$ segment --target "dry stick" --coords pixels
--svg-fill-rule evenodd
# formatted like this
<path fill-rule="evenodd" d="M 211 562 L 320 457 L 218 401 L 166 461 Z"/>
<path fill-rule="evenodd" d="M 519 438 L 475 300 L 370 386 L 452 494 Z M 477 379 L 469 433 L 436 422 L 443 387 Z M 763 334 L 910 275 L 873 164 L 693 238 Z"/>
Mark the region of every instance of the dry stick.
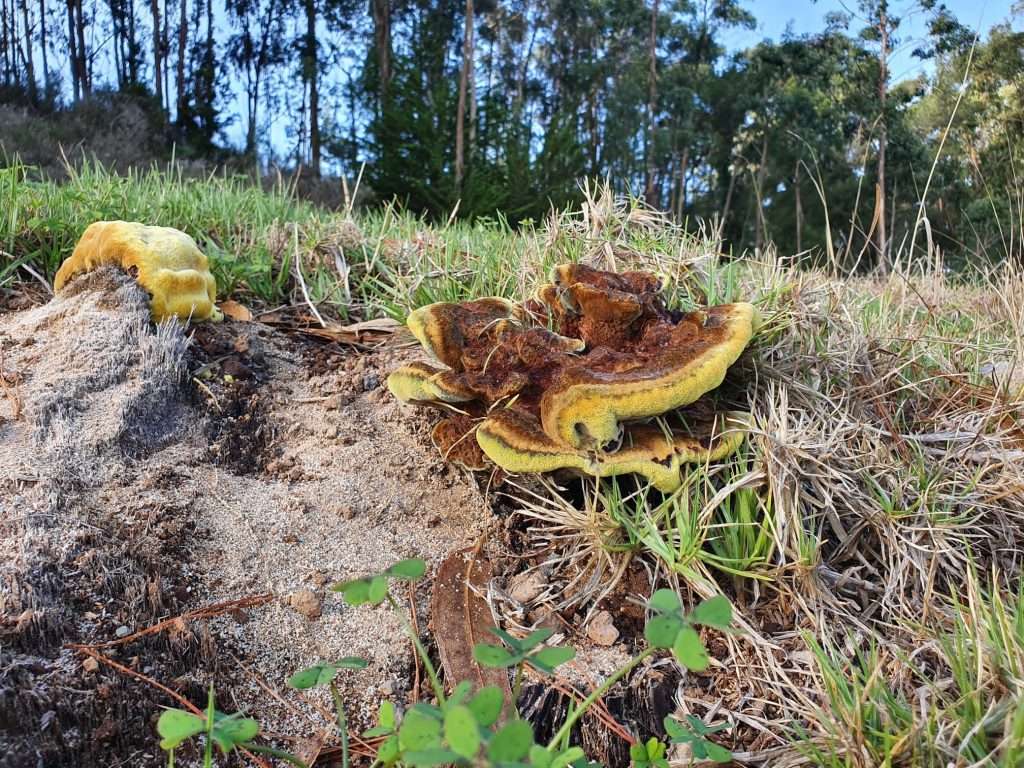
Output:
<path fill-rule="evenodd" d="M 184 697 L 150 677 L 135 671 L 110 659 L 97 651 L 90 646 L 70 644 L 66 646 L 71 648 L 98 661 L 107 665 L 124 674 L 137 679 L 167 694 L 194 714 L 201 716 L 205 716 L 204 712 L 194 705 Z"/>
<path fill-rule="evenodd" d="M 414 702 L 418 702 L 420 698 L 421 672 L 420 667 L 420 660 L 414 649 L 413 656 L 415 664 L 415 673 L 414 684 L 412 693 Z M 415 584 L 410 584 L 408 589 L 410 606 L 410 614 L 414 631 L 419 634 L 415 597 Z"/>
<path fill-rule="evenodd" d="M 326 327 L 326 323 L 311 300 L 304 278 L 302 271 L 301 258 L 301 253 L 298 244 L 298 227 L 293 225 L 293 236 L 295 260 L 295 269 L 305 301 L 318 321 L 321 327 Z"/>
<path fill-rule="evenodd" d="M 205 619 L 214 617 L 235 609 L 249 608 L 262 606 L 274 599 L 275 595 L 271 593 L 265 593 L 216 603 L 205 607 L 186 612 L 178 616 L 161 621 L 156 624 L 122 638 L 102 643 L 89 645 L 72 645 L 71 647 L 82 649 L 87 648 L 95 649 L 114 646 L 131 642 L 145 636 L 161 632 L 181 620 Z"/>

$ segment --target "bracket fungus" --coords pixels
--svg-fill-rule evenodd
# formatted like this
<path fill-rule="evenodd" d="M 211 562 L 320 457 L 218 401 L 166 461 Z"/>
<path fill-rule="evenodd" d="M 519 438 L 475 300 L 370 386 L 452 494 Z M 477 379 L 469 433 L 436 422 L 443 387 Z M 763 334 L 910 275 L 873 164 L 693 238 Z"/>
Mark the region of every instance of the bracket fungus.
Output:
<path fill-rule="evenodd" d="M 121 221 L 99 221 L 87 227 L 70 257 L 65 260 L 55 276 L 54 287 L 58 291 L 74 277 L 104 265 L 113 265 L 135 274 L 137 281 L 151 296 L 150 308 L 153 319 L 157 321 L 174 316 L 184 320 L 221 320 L 222 315 L 215 305 L 216 283 L 209 269 L 208 260 L 190 236 L 176 229 Z"/>
<path fill-rule="evenodd" d="M 744 438 L 748 415 L 738 411 L 716 413 L 701 397 L 719 386 L 752 337 L 758 319 L 753 305 L 737 302 L 687 314 L 666 308 L 659 277 L 645 272 L 611 273 L 577 265 L 561 265 L 553 269 L 551 283 L 540 286 L 534 298 L 519 306 L 498 298 L 428 305 L 411 313 L 407 325 L 422 345 L 444 368 L 419 361 L 399 368 L 388 377 L 389 390 L 401 401 L 450 409 L 457 413 L 434 428 L 434 442 L 446 457 L 467 468 L 480 468 L 484 457 L 510 472 L 548 472 L 563 469 L 600 477 L 632 473 L 643 475 L 658 489 L 669 493 L 680 485 L 682 463 L 721 459 L 734 452 Z"/>

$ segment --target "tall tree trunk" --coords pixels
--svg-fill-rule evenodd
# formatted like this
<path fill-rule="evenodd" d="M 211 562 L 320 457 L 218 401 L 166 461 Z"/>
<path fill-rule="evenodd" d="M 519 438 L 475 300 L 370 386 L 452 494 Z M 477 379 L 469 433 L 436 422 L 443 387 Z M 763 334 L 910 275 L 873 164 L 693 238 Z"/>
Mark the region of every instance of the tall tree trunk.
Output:
<path fill-rule="evenodd" d="M 470 66 L 468 79 L 469 117 L 468 140 L 468 155 L 469 153 L 470 162 L 477 148 L 477 97 L 475 73 L 475 28 L 472 48 L 470 55 Z M 471 4 L 472 0 L 467 0 L 467 4 Z"/>
<path fill-rule="evenodd" d="M 135 23 L 134 0 L 127 0 L 127 12 L 128 74 L 129 82 L 136 86 L 139 83 L 138 60 L 139 49 Z"/>
<path fill-rule="evenodd" d="M 657 96 L 657 24 L 659 12 L 659 0 L 653 0 L 648 48 L 649 60 L 647 118 L 644 147 L 645 153 L 645 197 L 649 205 L 657 206 L 658 202 L 654 174 L 654 126 Z"/>
<path fill-rule="evenodd" d="M 310 168 L 313 177 L 319 177 L 321 157 L 319 115 L 318 71 L 319 67 L 318 56 L 318 46 L 316 29 L 317 13 L 315 0 L 305 0 L 306 28 L 304 58 L 304 73 L 309 89 L 309 134 Z"/>
<path fill-rule="evenodd" d="M 461 192 L 462 183 L 465 169 L 465 145 L 464 136 L 466 109 L 467 92 L 473 64 L 473 49 L 474 11 L 473 0 L 466 0 L 464 37 L 463 46 L 463 60 L 459 84 L 456 120 L 455 153 L 455 187 Z"/>
<path fill-rule="evenodd" d="M 114 64 L 119 88 L 123 90 L 125 83 L 124 43 L 122 30 L 123 22 L 121 15 L 121 9 L 117 0 L 109 0 L 108 5 L 110 12 L 113 37 Z"/>
<path fill-rule="evenodd" d="M 34 64 L 34 53 L 32 43 L 31 30 L 32 26 L 30 21 L 28 0 L 22 0 L 22 12 L 24 28 L 25 54 L 24 59 L 26 67 L 26 73 L 28 80 L 28 93 L 30 101 L 33 105 L 38 105 L 38 95 L 36 87 Z"/>
<path fill-rule="evenodd" d="M 766 224 L 764 213 L 763 189 L 767 170 L 766 166 L 768 142 L 765 134 L 762 141 L 762 151 L 755 181 L 755 205 L 756 211 L 755 252 L 760 253 L 767 239 Z"/>
<path fill-rule="evenodd" d="M 75 0 L 75 7 L 76 17 L 75 24 L 78 41 L 79 76 L 80 78 L 83 96 L 89 96 L 91 93 L 91 76 L 89 62 L 85 40 L 85 24 L 82 0 Z"/>
<path fill-rule="evenodd" d="M 0 44 L 0 53 L 2 57 L 4 73 L 4 82 L 7 84 L 12 83 L 17 69 L 16 62 L 12 63 L 14 41 L 8 21 L 8 8 L 6 0 L 0 0 Z"/>
<path fill-rule="evenodd" d="M 163 109 L 166 115 L 170 113 L 170 101 L 171 97 L 170 88 L 170 68 L 168 64 L 169 50 L 170 50 L 169 41 L 170 18 L 168 4 L 168 0 L 163 0 L 162 19 L 161 34 L 160 38 L 161 44 L 161 60 L 163 72 L 163 80 L 162 95 L 164 96 Z"/>
<path fill-rule="evenodd" d="M 379 82 L 379 110 L 382 114 L 387 99 L 388 89 L 391 77 L 391 33 L 390 0 L 371 0 L 371 7 L 374 24 L 374 39 L 377 57 Z"/>
<path fill-rule="evenodd" d="M 183 122 L 184 116 L 187 108 L 185 82 L 185 62 L 188 34 L 187 0 L 179 0 L 178 50 L 176 74 L 176 88 L 177 92 L 176 103 L 176 119 L 180 126 Z"/>
<path fill-rule="evenodd" d="M 723 235 L 726 222 L 731 212 L 731 208 L 735 186 L 736 175 L 730 172 L 725 200 L 722 207 L 721 216 L 717 233 L 718 244 L 720 248 Z"/>
<path fill-rule="evenodd" d="M 153 25 L 153 35 L 152 33 L 154 75 L 153 79 L 155 96 L 159 104 L 163 107 L 163 82 L 161 52 L 162 47 L 161 42 L 161 21 L 159 0 L 150 0 L 150 7 Z"/>
<path fill-rule="evenodd" d="M 883 274 L 888 274 L 890 267 L 886 223 L 886 199 L 885 166 L 887 142 L 887 131 L 885 114 L 888 82 L 889 26 L 886 0 L 882 0 L 879 6 L 879 23 L 880 43 L 879 62 L 880 66 L 878 90 L 880 109 L 879 134 L 879 145 L 877 165 L 876 216 L 876 239 L 879 268 Z"/>
<path fill-rule="evenodd" d="M 517 119 L 521 117 L 525 98 L 525 84 L 539 25 L 533 25 L 530 35 L 529 42 L 519 64 L 516 82 L 514 112 Z M 531 2 L 528 0 L 524 3 L 523 16 L 529 26 Z"/>
<path fill-rule="evenodd" d="M 79 57 L 77 51 L 77 43 L 74 14 L 75 0 L 66 0 L 68 27 L 69 58 L 73 84 L 73 96 L 75 103 L 80 100 L 82 87 L 79 70 Z"/>
<path fill-rule="evenodd" d="M 8 32 L 6 20 L 7 12 L 6 2 L 0 0 L 0 64 L 3 68 L 3 83 L 9 84 L 12 69 L 9 62 L 9 51 Z"/>
<path fill-rule="evenodd" d="M 39 0 L 40 20 L 40 34 L 41 56 L 43 71 L 43 77 L 44 87 L 48 94 L 50 87 L 50 76 L 48 64 L 46 14 L 45 0 Z"/>

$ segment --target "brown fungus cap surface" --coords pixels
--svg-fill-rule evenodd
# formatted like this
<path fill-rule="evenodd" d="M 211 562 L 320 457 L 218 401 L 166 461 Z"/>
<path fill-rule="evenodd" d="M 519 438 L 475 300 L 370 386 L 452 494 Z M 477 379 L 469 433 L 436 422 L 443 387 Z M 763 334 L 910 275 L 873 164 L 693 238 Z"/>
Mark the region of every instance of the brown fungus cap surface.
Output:
<path fill-rule="evenodd" d="M 680 462 L 715 459 L 731 453 L 742 439 L 742 417 L 704 413 L 679 431 L 638 423 L 688 405 L 720 384 L 729 366 L 739 357 L 752 335 L 757 316 L 751 304 L 736 303 L 685 314 L 667 309 L 662 298 L 660 278 L 644 272 L 610 273 L 579 265 L 561 265 L 552 270 L 551 283 L 541 286 L 534 299 L 520 306 L 499 298 L 428 306 L 411 313 L 407 324 L 429 353 L 449 367 L 441 370 L 420 362 L 398 369 L 387 382 L 393 393 L 404 401 L 454 404 L 477 416 L 476 438 L 485 455 L 506 470 L 519 472 L 567 469 L 598 476 L 637 472 L 665 491 L 678 485 Z"/>

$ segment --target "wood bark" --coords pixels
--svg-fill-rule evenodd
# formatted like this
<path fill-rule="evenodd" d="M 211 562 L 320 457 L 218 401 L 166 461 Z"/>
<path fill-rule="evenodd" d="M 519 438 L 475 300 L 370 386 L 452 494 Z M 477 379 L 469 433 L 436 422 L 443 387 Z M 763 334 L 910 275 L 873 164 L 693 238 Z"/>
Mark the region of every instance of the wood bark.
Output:
<path fill-rule="evenodd" d="M 659 0 L 653 0 L 650 25 L 650 31 L 648 48 L 649 60 L 648 86 L 647 121 L 645 136 L 645 197 L 649 205 L 655 206 L 658 204 L 654 168 L 655 163 L 654 154 L 655 113 L 657 105 L 657 23 L 659 12 Z"/>
<path fill-rule="evenodd" d="M 473 0 L 466 0 L 465 17 L 465 25 L 463 45 L 463 59 L 459 84 L 456 118 L 455 155 L 455 186 L 461 190 L 465 169 L 465 126 L 467 94 L 473 63 L 473 49 L 474 11 Z"/>
<path fill-rule="evenodd" d="M 163 106 L 163 78 L 161 34 L 161 20 L 159 0 L 151 0 L 150 5 L 153 27 L 152 44 L 153 42 L 154 90 L 157 101 Z"/>

